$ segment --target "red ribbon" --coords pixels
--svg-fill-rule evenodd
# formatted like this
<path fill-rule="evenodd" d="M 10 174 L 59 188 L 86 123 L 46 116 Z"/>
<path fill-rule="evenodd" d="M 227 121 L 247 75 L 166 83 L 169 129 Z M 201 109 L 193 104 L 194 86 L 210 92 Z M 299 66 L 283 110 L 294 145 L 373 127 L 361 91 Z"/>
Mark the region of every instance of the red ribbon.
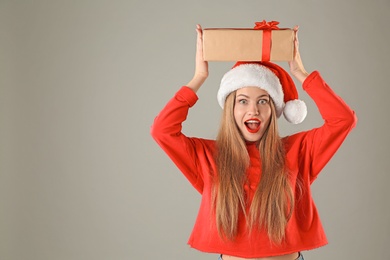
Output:
<path fill-rule="evenodd" d="M 276 21 L 267 22 L 264 20 L 261 22 L 255 22 L 255 26 L 254 29 L 259 30 L 263 30 L 263 34 L 262 51 L 262 61 L 270 61 L 271 46 L 272 44 L 271 38 L 272 30 L 279 30 L 279 26 L 276 26 L 280 23 Z"/>

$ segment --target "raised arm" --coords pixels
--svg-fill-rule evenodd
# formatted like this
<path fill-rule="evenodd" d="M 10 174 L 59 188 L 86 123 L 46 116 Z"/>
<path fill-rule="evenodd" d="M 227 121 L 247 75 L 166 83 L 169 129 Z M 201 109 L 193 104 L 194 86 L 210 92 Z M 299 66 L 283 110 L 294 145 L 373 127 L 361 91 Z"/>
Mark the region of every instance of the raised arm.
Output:
<path fill-rule="evenodd" d="M 207 78 L 208 76 L 208 62 L 203 60 L 203 32 L 202 27 L 198 24 L 196 29 L 197 33 L 196 53 L 195 62 L 195 71 L 194 76 L 192 79 L 186 86 L 190 88 L 196 93 L 198 90 L 202 85 Z"/>
<path fill-rule="evenodd" d="M 188 137 L 182 133 L 182 124 L 187 118 L 189 108 L 193 106 L 198 99 L 196 93 L 208 76 L 208 63 L 203 60 L 203 56 L 202 29 L 200 25 L 197 25 L 197 32 L 196 65 L 193 79 L 185 86 L 178 90 L 174 96 L 160 112 L 155 119 L 151 129 L 151 135 L 159 145 L 173 161 L 190 182 L 199 192 L 203 192 L 203 183 L 201 165 L 207 165 L 206 162 L 201 162 L 198 153 L 202 155 L 210 153 L 201 139 Z"/>

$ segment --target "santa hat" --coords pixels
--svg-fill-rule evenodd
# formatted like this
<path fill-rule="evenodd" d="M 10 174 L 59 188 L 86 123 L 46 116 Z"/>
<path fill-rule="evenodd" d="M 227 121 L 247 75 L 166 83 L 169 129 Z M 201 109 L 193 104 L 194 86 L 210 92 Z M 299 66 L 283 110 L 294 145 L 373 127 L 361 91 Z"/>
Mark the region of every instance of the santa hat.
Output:
<path fill-rule="evenodd" d="M 301 123 L 305 119 L 307 112 L 306 104 L 301 100 L 298 99 L 298 93 L 291 77 L 282 67 L 270 62 L 237 62 L 230 71 L 229 71 L 223 76 L 217 96 L 218 101 L 220 106 L 223 108 L 227 96 L 232 92 L 238 89 L 251 86 L 258 87 L 268 92 L 268 93 L 274 102 L 278 119 L 283 112 L 284 116 L 288 122 L 295 124 Z"/>

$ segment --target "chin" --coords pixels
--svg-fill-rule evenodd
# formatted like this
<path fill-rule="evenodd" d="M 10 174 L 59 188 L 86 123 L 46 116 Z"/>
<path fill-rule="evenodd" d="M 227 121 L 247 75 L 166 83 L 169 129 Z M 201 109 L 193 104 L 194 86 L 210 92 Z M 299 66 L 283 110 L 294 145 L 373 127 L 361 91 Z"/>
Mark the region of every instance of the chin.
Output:
<path fill-rule="evenodd" d="M 244 136 L 245 141 L 248 142 L 258 142 L 261 138 L 261 136 L 250 136 L 252 137 L 246 136 L 246 137 Z"/>

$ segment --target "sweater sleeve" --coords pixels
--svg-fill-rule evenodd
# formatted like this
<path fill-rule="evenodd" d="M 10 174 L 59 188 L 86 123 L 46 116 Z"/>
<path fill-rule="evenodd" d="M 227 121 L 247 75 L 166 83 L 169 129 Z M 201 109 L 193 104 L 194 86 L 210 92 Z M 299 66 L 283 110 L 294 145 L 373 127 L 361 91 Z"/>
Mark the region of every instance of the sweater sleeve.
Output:
<path fill-rule="evenodd" d="M 198 168 L 197 158 L 196 143 L 198 140 L 195 138 L 189 138 L 182 133 L 182 123 L 186 120 L 189 108 L 193 106 L 198 99 L 197 94 L 184 85 L 167 104 L 155 119 L 151 129 L 151 135 L 159 145 L 171 159 L 190 182 L 201 194 L 203 190 L 203 181 Z"/>
<path fill-rule="evenodd" d="M 319 72 L 315 71 L 304 81 L 303 88 L 314 101 L 315 102 L 324 121 L 324 124 L 320 127 L 307 132 L 305 139 L 305 145 L 310 155 L 310 182 L 313 182 L 321 171 L 336 152 L 352 129 L 354 128 L 357 122 L 357 118 L 354 111 L 338 96 L 333 91 L 322 78 Z"/>

